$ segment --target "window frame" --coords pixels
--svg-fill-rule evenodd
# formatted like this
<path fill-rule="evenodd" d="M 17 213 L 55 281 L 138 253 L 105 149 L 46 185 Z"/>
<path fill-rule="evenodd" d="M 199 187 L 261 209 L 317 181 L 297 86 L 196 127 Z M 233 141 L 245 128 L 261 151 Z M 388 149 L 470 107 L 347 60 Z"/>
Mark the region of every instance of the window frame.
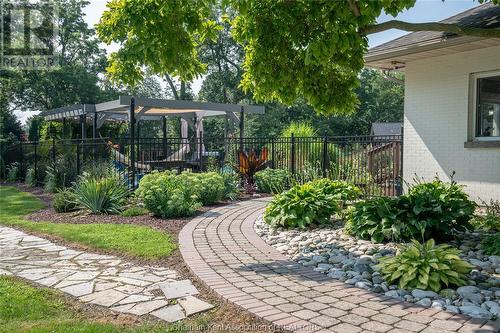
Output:
<path fill-rule="evenodd" d="M 478 101 L 478 97 L 479 93 L 478 88 L 478 79 L 491 77 L 494 76 L 500 76 L 500 69 L 495 69 L 497 70 L 492 70 L 483 72 L 473 73 L 471 75 L 471 101 L 470 105 L 471 113 L 470 111 L 471 117 L 469 124 L 469 138 L 472 138 L 472 141 L 500 141 L 500 136 L 489 137 L 485 136 L 476 136 L 477 131 Z"/>

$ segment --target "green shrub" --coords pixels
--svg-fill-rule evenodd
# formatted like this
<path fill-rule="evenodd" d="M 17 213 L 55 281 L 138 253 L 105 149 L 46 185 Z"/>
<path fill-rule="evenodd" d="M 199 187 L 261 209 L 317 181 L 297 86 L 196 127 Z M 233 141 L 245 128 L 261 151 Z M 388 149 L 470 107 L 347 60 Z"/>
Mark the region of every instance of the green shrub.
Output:
<path fill-rule="evenodd" d="M 149 212 L 146 208 L 135 206 L 131 207 L 130 207 L 121 212 L 120 215 L 126 217 L 131 217 L 145 215 L 149 213 Z"/>
<path fill-rule="evenodd" d="M 224 178 L 219 174 L 215 172 L 195 173 L 188 172 L 184 172 L 179 175 L 175 177 L 183 178 L 195 191 L 199 199 L 203 205 L 208 205 L 216 203 L 224 199 L 225 195 L 225 187 Z"/>
<path fill-rule="evenodd" d="M 54 195 L 53 202 L 52 202 L 54 210 L 59 213 L 66 212 L 68 212 L 76 210 L 78 205 L 76 201 L 74 193 L 69 190 L 60 190 Z"/>
<path fill-rule="evenodd" d="M 78 206 L 95 214 L 114 214 L 119 213 L 124 202 L 128 194 L 128 190 L 123 180 L 117 175 L 110 177 L 96 177 L 84 172 L 78 179 L 73 188 L 74 197 Z"/>
<path fill-rule="evenodd" d="M 500 234 L 495 234 L 488 237 L 481 243 L 481 247 L 484 251 L 485 254 L 489 255 L 493 255 L 500 256 Z"/>
<path fill-rule="evenodd" d="M 288 183 L 289 173 L 287 170 L 267 168 L 261 171 L 260 171 L 255 174 L 255 179 L 257 187 L 260 192 L 268 193 L 272 193 L 274 194 L 283 192 L 286 188 Z"/>
<path fill-rule="evenodd" d="M 398 283 L 399 288 L 403 289 L 407 288 L 412 289 L 418 288 L 424 290 L 430 289 L 436 292 L 442 289 L 443 286 L 461 286 L 466 284 L 466 274 L 470 272 L 472 266 L 459 258 L 459 250 L 451 247 L 445 244 L 436 246 L 433 239 L 421 244 L 413 239 L 412 244 L 405 246 L 399 250 L 396 256 L 381 258 L 379 266 L 381 274 L 389 284 Z"/>
<path fill-rule="evenodd" d="M 27 186 L 34 187 L 37 185 L 37 182 L 35 170 L 33 167 L 29 167 L 27 170 L 25 178 L 25 183 Z"/>
<path fill-rule="evenodd" d="M 485 207 L 485 214 L 476 216 L 471 220 L 472 225 L 477 229 L 480 229 L 488 231 L 500 231 L 500 201 L 496 200 L 491 200 L 489 204 L 482 202 Z"/>
<path fill-rule="evenodd" d="M 373 242 L 379 243 L 385 240 L 392 241 L 397 241 L 403 239 L 411 238 L 414 233 L 418 232 L 417 228 L 413 227 L 409 224 L 404 223 L 401 219 L 401 215 L 405 212 L 399 205 L 400 200 L 396 198 L 379 197 L 358 202 L 354 204 L 352 209 L 349 213 L 349 216 L 346 225 L 346 232 L 362 239 L 369 239 Z"/>
<path fill-rule="evenodd" d="M 264 215 L 264 221 L 273 226 L 279 226 L 287 228 L 298 228 L 303 229 L 313 224 L 324 224 L 329 222 L 332 215 L 340 210 L 338 201 L 331 195 L 314 186 L 311 182 L 301 185 L 295 185 L 289 190 L 275 196 L 266 208 Z"/>
<path fill-rule="evenodd" d="M 362 192 L 357 186 L 351 183 L 344 181 L 335 181 L 325 178 L 321 179 L 313 180 L 312 184 L 327 194 L 332 195 L 344 205 L 348 201 L 356 200 L 361 196 Z"/>
<path fill-rule="evenodd" d="M 180 177 L 173 172 L 166 171 L 164 172 L 154 172 L 146 175 L 141 179 L 137 193 L 147 209 L 155 215 L 160 216 L 165 218 L 172 217 L 190 216 L 194 214 L 197 209 L 202 206 L 197 193 L 197 189 L 192 186 L 192 182 L 188 180 L 188 177 Z"/>
<path fill-rule="evenodd" d="M 239 196 L 242 190 L 241 189 L 241 180 L 238 174 L 232 171 L 228 172 L 222 172 L 221 175 L 223 177 L 224 185 L 224 199 L 231 200 L 231 201 L 236 200 Z"/>
<path fill-rule="evenodd" d="M 471 227 L 469 221 L 477 205 L 463 192 L 462 187 L 453 182 L 445 183 L 439 180 L 431 182 L 419 184 L 410 189 L 409 193 L 398 198 L 379 198 L 367 200 L 354 204 L 348 220 L 346 230 L 359 238 L 370 239 L 374 242 L 391 241 L 407 241 L 411 239 L 420 239 L 425 240 L 433 238 L 442 240 L 450 238 L 454 231 L 464 231 Z"/>
<path fill-rule="evenodd" d="M 411 209 L 407 221 L 411 222 L 415 220 L 424 225 L 423 236 L 426 239 L 434 238 L 447 239 L 451 236 L 454 230 L 461 231 L 465 231 L 473 228 L 469 222 L 472 217 L 477 206 L 468 196 L 463 190 L 463 186 L 458 185 L 454 180 L 450 184 L 437 179 L 431 182 L 422 183 L 412 187 L 406 197 L 408 198 L 408 208 Z"/>
<path fill-rule="evenodd" d="M 20 177 L 20 167 L 18 162 L 14 162 L 7 167 L 7 175 L 6 180 L 10 182 L 16 182 Z"/>

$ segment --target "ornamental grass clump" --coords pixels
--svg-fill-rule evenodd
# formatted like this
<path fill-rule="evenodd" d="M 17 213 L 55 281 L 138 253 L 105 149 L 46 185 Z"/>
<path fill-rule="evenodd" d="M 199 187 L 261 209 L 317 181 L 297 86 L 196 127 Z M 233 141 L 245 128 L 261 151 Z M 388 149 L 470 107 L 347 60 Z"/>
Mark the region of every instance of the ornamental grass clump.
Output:
<path fill-rule="evenodd" d="M 124 180 L 117 175 L 108 177 L 99 177 L 93 176 L 87 173 L 83 173 L 77 180 L 72 189 L 74 195 L 74 199 L 78 207 L 88 211 L 94 214 L 118 214 L 121 210 L 124 203 L 129 193 L 124 181 Z"/>
<path fill-rule="evenodd" d="M 404 289 L 413 289 L 432 290 L 437 292 L 444 287 L 454 286 L 458 287 L 466 284 L 467 279 L 466 275 L 471 271 L 472 266 L 464 260 L 460 259 L 459 255 L 460 251 L 445 244 L 435 246 L 434 240 L 430 239 L 426 243 L 422 244 L 413 239 L 411 244 L 401 247 L 395 257 L 382 257 L 378 266 L 381 274 L 389 285 L 397 283 L 399 288 Z"/>

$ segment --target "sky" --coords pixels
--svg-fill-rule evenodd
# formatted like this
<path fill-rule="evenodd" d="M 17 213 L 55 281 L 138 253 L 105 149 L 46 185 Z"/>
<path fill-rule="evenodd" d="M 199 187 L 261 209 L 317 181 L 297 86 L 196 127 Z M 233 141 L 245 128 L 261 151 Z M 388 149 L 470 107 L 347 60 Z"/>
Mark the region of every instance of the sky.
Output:
<path fill-rule="evenodd" d="M 438 0 L 417 0 L 416 5 L 412 8 L 399 14 L 396 19 L 398 19 L 410 22 L 419 22 L 438 21 L 446 18 L 479 5 L 478 1 L 468 0 L 448 0 L 444 1 Z M 95 25 L 99 20 L 106 7 L 107 0 L 90 0 L 90 4 L 85 8 L 86 22 L 91 26 Z M 375 34 L 369 36 L 369 46 L 372 47 L 383 43 L 406 34 L 408 32 L 392 29 L 387 31 Z M 192 83 L 193 92 L 196 94 L 200 90 L 203 79 L 199 79 Z M 384 14 L 379 17 L 378 22 L 383 22 L 394 18 L 390 15 Z M 117 50 L 119 45 L 113 44 L 109 46 L 104 46 L 109 53 Z"/>

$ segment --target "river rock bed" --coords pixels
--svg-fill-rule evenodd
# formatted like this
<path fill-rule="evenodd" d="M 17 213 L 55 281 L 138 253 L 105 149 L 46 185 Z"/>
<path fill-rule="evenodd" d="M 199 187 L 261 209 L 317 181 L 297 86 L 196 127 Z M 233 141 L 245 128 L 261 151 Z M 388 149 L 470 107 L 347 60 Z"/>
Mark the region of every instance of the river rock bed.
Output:
<path fill-rule="evenodd" d="M 480 248 L 480 243 L 484 235 L 480 233 L 465 233 L 458 236 L 456 241 L 449 243 L 462 251 L 461 257 L 476 267 L 470 273 L 467 285 L 456 289 L 443 289 L 438 293 L 416 289 L 412 290 L 399 289 L 396 285 L 387 285 L 375 266 L 381 256 L 392 256 L 396 253 L 397 243 L 375 244 L 365 240 L 360 240 L 343 233 L 343 222 L 335 222 L 331 227 L 313 229 L 305 231 L 278 229 L 272 229 L 259 217 L 253 227 L 259 236 L 278 251 L 305 266 L 314 267 L 314 270 L 351 285 L 424 306 L 445 310 L 455 313 L 462 313 L 476 318 L 495 319 L 500 317 L 500 256 L 486 256 Z"/>

